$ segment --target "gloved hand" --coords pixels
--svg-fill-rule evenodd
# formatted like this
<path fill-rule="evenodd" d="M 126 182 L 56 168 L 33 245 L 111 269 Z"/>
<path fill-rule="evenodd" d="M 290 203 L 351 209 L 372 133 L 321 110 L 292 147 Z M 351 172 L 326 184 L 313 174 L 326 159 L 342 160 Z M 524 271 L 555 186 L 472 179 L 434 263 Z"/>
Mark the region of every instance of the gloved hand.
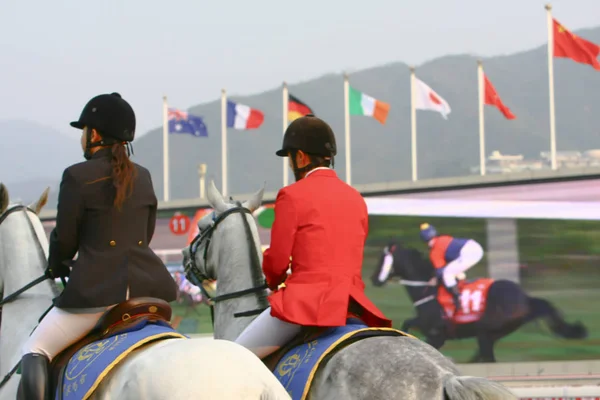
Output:
<path fill-rule="evenodd" d="M 46 276 L 50 279 L 63 278 L 67 278 L 70 274 L 70 267 L 62 263 L 55 266 L 48 266 L 45 271 Z"/>

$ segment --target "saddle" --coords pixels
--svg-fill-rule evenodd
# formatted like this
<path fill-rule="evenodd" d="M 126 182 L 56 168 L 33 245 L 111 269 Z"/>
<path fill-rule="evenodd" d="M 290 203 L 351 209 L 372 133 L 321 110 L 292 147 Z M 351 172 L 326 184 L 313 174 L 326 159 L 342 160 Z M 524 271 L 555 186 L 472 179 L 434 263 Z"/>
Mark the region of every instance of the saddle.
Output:
<path fill-rule="evenodd" d="M 326 331 L 332 327 L 323 327 L 307 326 L 302 328 L 299 334 L 297 335 L 285 345 L 278 350 L 264 358 L 262 360 L 269 370 L 273 372 L 279 362 L 285 354 L 294 348 L 312 341 L 316 339 L 326 332 Z M 353 320 L 356 322 L 364 323 L 361 317 L 362 313 L 362 309 L 358 304 L 351 300 L 346 319 L 349 322 Z"/>
<path fill-rule="evenodd" d="M 161 299 L 149 297 L 140 297 L 138 298 L 133 298 L 118 304 L 105 312 L 91 332 L 83 338 L 70 346 L 53 359 L 50 368 L 50 376 L 54 393 L 62 380 L 65 368 L 72 356 L 78 351 L 85 346 L 96 341 L 127 331 L 135 330 L 137 326 L 142 326 L 149 322 L 155 322 L 160 321 L 170 325 L 172 311 L 169 303 Z"/>

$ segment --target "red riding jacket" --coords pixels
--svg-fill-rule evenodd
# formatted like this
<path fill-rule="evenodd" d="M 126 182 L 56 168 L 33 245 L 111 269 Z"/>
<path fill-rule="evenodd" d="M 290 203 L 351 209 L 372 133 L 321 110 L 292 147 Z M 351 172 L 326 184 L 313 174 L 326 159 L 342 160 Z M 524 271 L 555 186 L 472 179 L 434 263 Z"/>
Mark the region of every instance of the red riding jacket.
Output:
<path fill-rule="evenodd" d="M 312 171 L 303 179 L 280 190 L 275 203 L 275 219 L 272 227 L 270 247 L 264 252 L 263 269 L 269 287 L 275 288 L 285 280 L 285 286 L 271 294 L 269 299 L 272 309 L 271 314 L 279 319 L 302 326 L 345 326 L 350 298 L 354 299 L 364 310 L 362 318 L 367 325 L 377 327 L 391 327 L 391 322 L 364 294 L 365 285 L 361 275 L 364 245 L 368 232 L 368 216 L 366 204 L 359 192 L 339 179 L 333 170 L 325 168 Z M 290 264 L 290 256 L 292 273 L 288 278 L 286 272 Z"/>

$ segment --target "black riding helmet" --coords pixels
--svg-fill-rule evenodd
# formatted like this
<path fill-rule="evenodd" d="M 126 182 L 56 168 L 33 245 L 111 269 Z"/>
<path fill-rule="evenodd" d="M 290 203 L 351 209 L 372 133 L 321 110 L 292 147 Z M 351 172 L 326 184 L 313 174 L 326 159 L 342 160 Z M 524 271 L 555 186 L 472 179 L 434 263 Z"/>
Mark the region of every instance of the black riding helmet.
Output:
<path fill-rule="evenodd" d="M 136 121 L 135 114 L 128 102 L 123 99 L 119 93 L 114 92 L 110 94 L 101 94 L 91 99 L 85 106 L 78 120 L 70 123 L 72 127 L 83 129 L 86 125 L 88 128 L 86 149 L 84 155 L 87 160 L 91 157 L 90 149 L 94 147 L 111 145 L 120 142 L 128 145 L 128 150 L 130 150 L 130 142 L 134 141 Z M 96 129 L 98 133 L 102 136 L 102 141 L 91 143 L 91 129 Z"/>
<path fill-rule="evenodd" d="M 292 157 L 292 164 L 296 180 L 300 179 L 301 174 L 309 169 L 316 167 L 313 160 L 308 166 L 297 168 L 295 157 L 296 152 L 300 150 L 309 155 L 331 159 L 331 166 L 334 167 L 334 157 L 337 153 L 335 136 L 332 129 L 326 122 L 311 114 L 309 114 L 293 121 L 288 127 L 284 135 L 282 148 L 276 152 L 277 156 L 284 157 L 288 156 L 288 152 Z"/>

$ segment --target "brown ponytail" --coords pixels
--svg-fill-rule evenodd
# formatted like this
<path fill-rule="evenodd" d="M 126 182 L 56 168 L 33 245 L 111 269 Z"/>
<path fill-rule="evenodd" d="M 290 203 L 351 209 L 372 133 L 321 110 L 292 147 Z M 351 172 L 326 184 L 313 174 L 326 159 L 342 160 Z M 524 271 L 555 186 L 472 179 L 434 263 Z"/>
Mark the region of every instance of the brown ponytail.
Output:
<path fill-rule="evenodd" d="M 112 157 L 111 162 L 112 168 L 112 172 L 111 176 L 116 192 L 114 200 L 114 206 L 120 211 L 124 202 L 132 193 L 134 180 L 137 174 L 137 170 L 127 155 L 125 147 L 123 143 L 117 143 L 112 146 Z"/>

